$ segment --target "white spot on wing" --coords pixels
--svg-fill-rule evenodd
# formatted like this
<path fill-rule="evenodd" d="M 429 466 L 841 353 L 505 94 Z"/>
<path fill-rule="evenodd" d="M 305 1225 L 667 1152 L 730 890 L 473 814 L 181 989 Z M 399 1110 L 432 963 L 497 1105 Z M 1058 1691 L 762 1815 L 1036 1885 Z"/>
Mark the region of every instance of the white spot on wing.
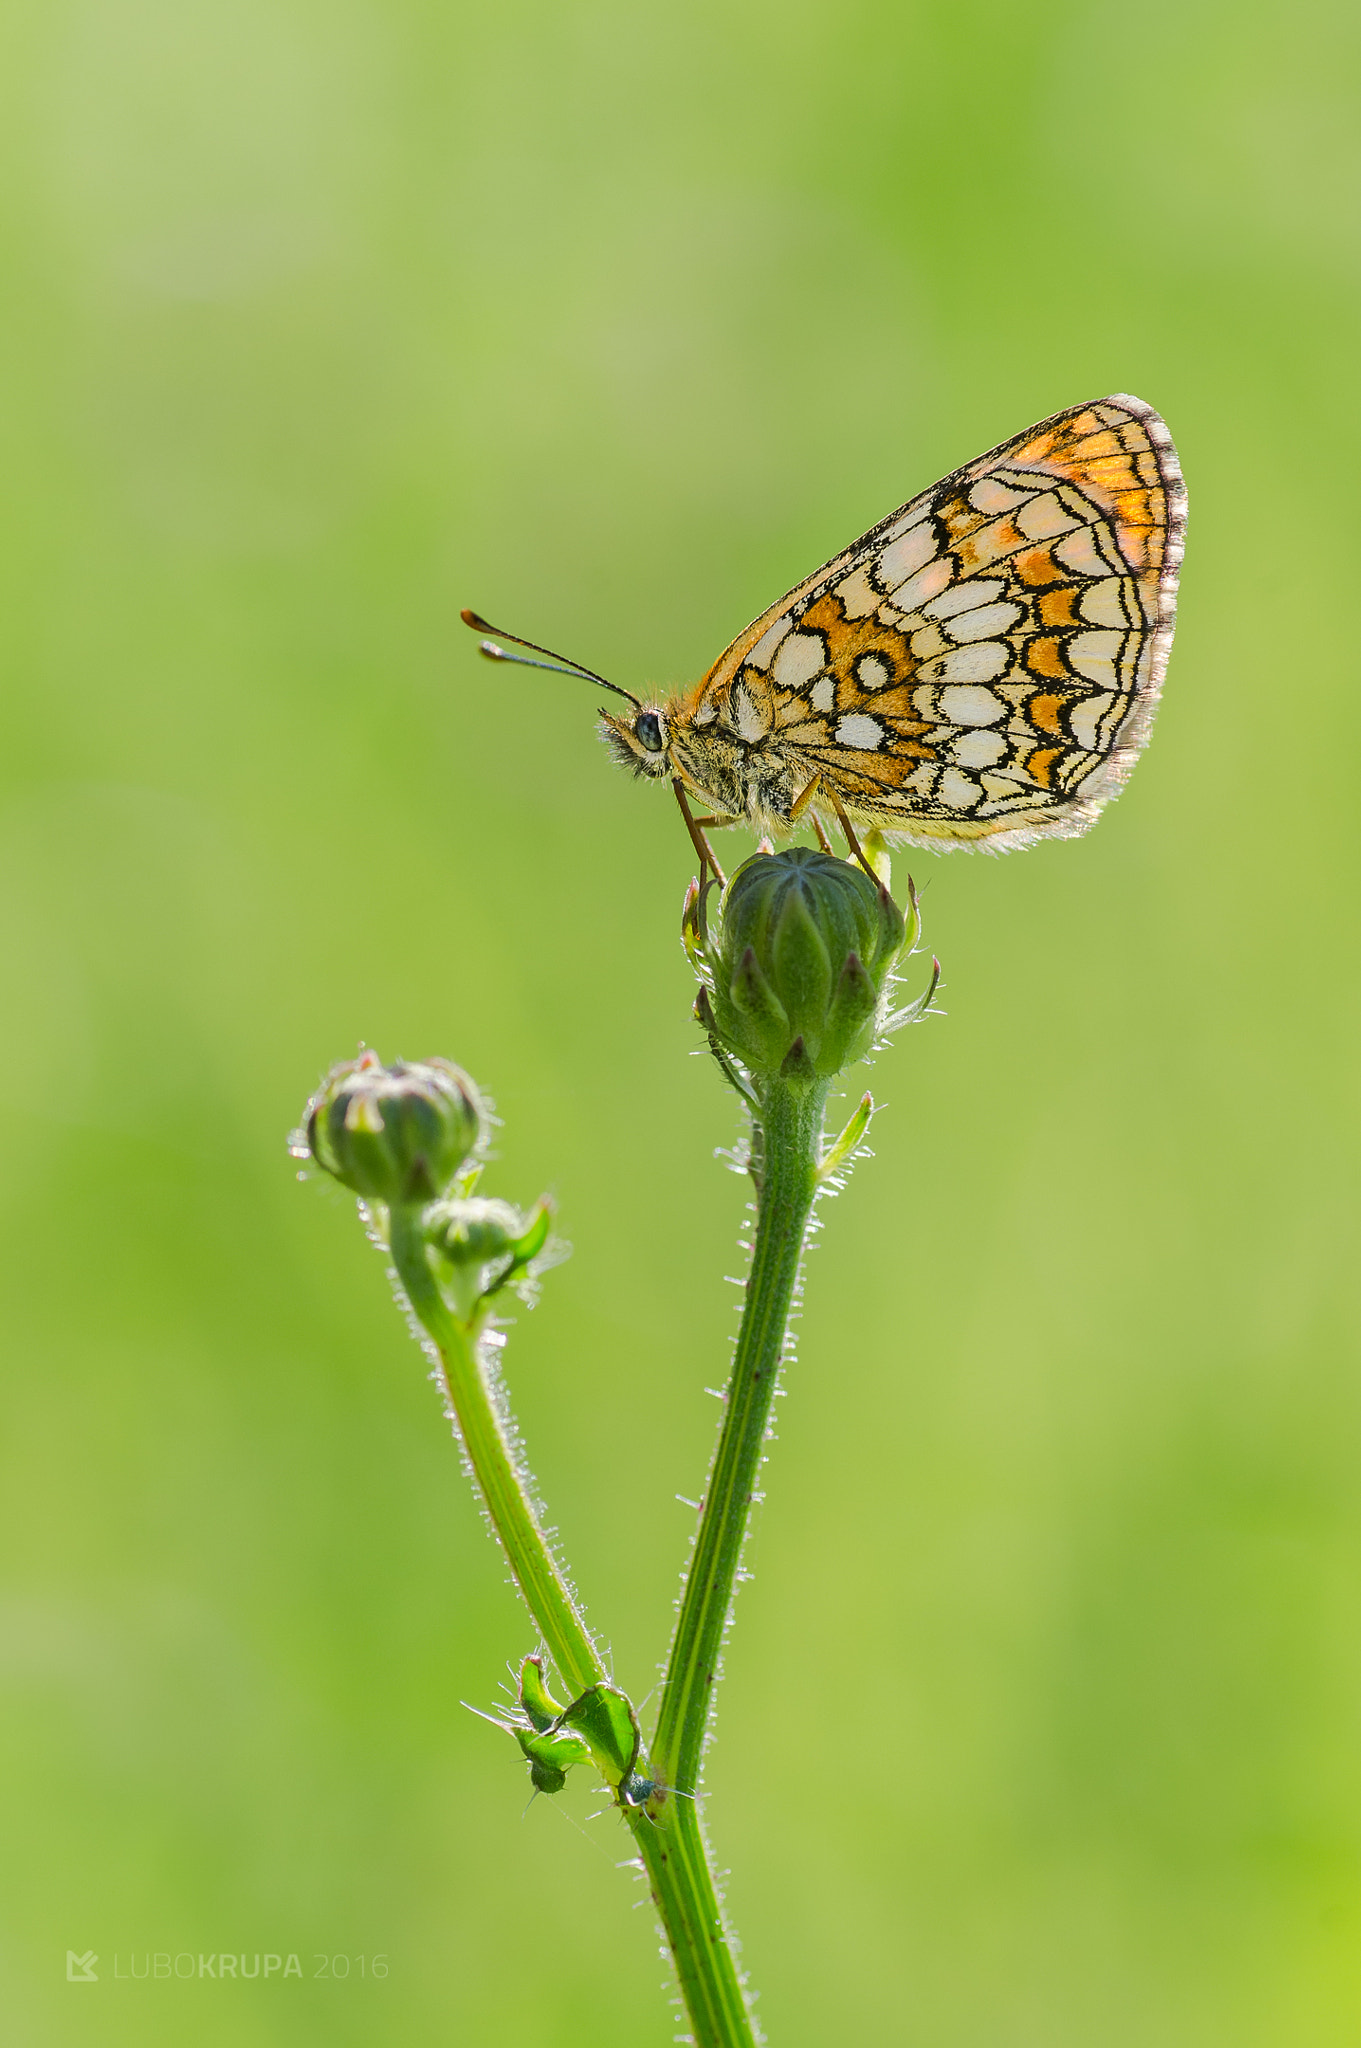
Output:
<path fill-rule="evenodd" d="M 747 664 L 759 670 L 766 671 L 778 647 L 791 630 L 793 621 L 786 615 L 773 623 L 761 637 L 746 658 Z"/>
<path fill-rule="evenodd" d="M 1002 594 L 1006 586 L 1003 580 L 994 578 L 962 579 L 924 608 L 930 618 L 943 619 L 956 613 L 985 606 Z"/>
<path fill-rule="evenodd" d="M 1016 512 L 1014 522 L 1018 530 L 1030 541 L 1039 541 L 1066 533 L 1078 526 L 1079 522 L 1062 504 L 1056 493 L 1049 492 L 1031 500 Z"/>
<path fill-rule="evenodd" d="M 785 689 L 796 690 L 804 688 L 826 665 L 826 647 L 821 635 L 814 632 L 795 632 L 780 647 L 773 663 L 771 673 L 775 682 Z"/>
<path fill-rule="evenodd" d="M 1123 643 L 1124 635 L 1117 631 L 1091 631 L 1076 634 L 1068 642 L 1065 651 L 1070 667 L 1091 681 L 1110 686 L 1115 682 L 1115 664 Z"/>
<path fill-rule="evenodd" d="M 873 750 L 879 747 L 883 738 L 883 727 L 877 719 L 864 714 L 849 714 L 840 720 L 835 731 L 836 742 L 841 745 L 863 750 Z"/>
<path fill-rule="evenodd" d="M 956 763 L 965 768 L 985 768 L 993 766 L 1008 753 L 1008 741 L 998 732 L 982 729 L 974 729 L 966 732 L 953 742 L 951 752 Z"/>
<path fill-rule="evenodd" d="M 1023 503 L 1033 494 L 1016 490 L 992 478 L 983 478 L 973 485 L 969 493 L 969 501 L 976 510 L 991 515 L 1004 513 Z"/>
<path fill-rule="evenodd" d="M 1022 615 L 1024 607 L 1012 601 L 985 606 L 975 611 L 960 613 L 946 623 L 946 632 L 957 642 L 979 641 L 1005 633 Z"/>
<path fill-rule="evenodd" d="M 1007 705 L 989 689 L 976 685 L 956 685 L 941 688 L 939 699 L 941 714 L 954 725 L 981 727 L 993 724 L 1006 715 Z"/>
<path fill-rule="evenodd" d="M 823 713 L 829 713 L 834 709 L 835 699 L 835 679 L 829 672 L 818 677 L 809 695 L 809 701 L 814 709 Z"/>
<path fill-rule="evenodd" d="M 967 811 L 972 810 L 984 795 L 979 783 L 962 773 L 957 767 L 946 767 L 941 777 L 938 794 L 941 801 L 951 809 Z"/>
<path fill-rule="evenodd" d="M 1069 715 L 1069 725 L 1079 746 L 1088 751 L 1095 751 L 1101 746 L 1097 728 L 1116 700 L 1114 694 L 1104 693 L 1083 700 L 1071 708 Z"/>
<path fill-rule="evenodd" d="M 1081 527 L 1056 544 L 1053 550 L 1055 560 L 1073 573 L 1089 577 L 1105 577 L 1109 575 L 1109 566 L 1097 552 L 1091 530 L 1085 527 Z"/>
<path fill-rule="evenodd" d="M 1080 601 L 1081 616 L 1093 626 L 1124 627 L 1130 622 L 1124 606 L 1122 579 L 1109 577 L 1083 588 Z"/>
<path fill-rule="evenodd" d="M 928 524 L 919 524 L 912 527 L 884 547 L 879 555 L 876 572 L 884 589 L 892 589 L 928 562 L 937 553 L 937 542 L 933 528 Z"/>
<path fill-rule="evenodd" d="M 934 559 L 892 592 L 893 603 L 905 614 L 921 609 L 949 585 L 955 573 L 953 561 L 948 556 Z"/>
<path fill-rule="evenodd" d="M 881 601 L 881 594 L 872 587 L 869 581 L 866 566 L 862 563 L 855 571 L 835 587 L 835 594 L 839 599 L 848 618 L 856 619 L 869 616 L 875 612 Z"/>
<path fill-rule="evenodd" d="M 856 679 L 865 690 L 881 689 L 892 680 L 893 672 L 891 666 L 882 655 L 872 652 L 864 655 L 856 662 L 854 671 Z"/>
<path fill-rule="evenodd" d="M 887 538 L 892 539 L 916 527 L 929 518 L 934 506 L 935 498 L 933 493 L 928 493 L 923 499 L 907 507 L 887 530 Z"/>
<path fill-rule="evenodd" d="M 984 641 L 973 645 L 955 649 L 933 661 L 923 675 L 923 680 L 948 683 L 990 682 L 1002 674 L 1010 664 L 1011 652 L 1007 644 L 994 641 Z"/>

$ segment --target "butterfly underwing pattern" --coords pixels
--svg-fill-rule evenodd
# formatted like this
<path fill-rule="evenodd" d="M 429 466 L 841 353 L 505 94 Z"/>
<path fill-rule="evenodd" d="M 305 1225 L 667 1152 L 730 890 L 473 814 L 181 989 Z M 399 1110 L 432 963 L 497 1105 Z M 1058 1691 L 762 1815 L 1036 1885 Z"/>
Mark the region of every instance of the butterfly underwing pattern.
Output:
<path fill-rule="evenodd" d="M 890 842 L 1003 850 L 1085 831 L 1124 782 L 1151 729 L 1172 639 L 1187 495 L 1172 440 L 1158 413 L 1138 398 L 1119 395 L 1065 409 L 974 460 L 895 511 L 754 620 L 691 691 L 636 702 L 632 715 L 602 714 L 602 734 L 620 761 L 642 774 L 670 778 L 716 813 L 780 835 L 805 811 L 877 827 Z"/>

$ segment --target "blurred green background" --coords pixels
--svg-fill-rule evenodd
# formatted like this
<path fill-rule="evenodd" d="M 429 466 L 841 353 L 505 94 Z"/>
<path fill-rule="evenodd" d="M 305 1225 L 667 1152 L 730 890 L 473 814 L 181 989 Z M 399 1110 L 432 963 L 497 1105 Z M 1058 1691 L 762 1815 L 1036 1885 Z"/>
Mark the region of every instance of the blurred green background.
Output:
<path fill-rule="evenodd" d="M 737 1122 L 695 1039 L 676 924 L 690 861 L 671 803 L 607 764 L 589 689 L 479 664 L 457 613 L 468 602 L 629 682 L 691 680 L 770 598 L 918 487 L 1055 407 L 1129 389 L 1165 412 L 1191 485 L 1190 549 L 1167 697 L 1147 760 L 1092 838 L 1003 859 L 914 859 L 948 1009 L 875 1068 L 877 1154 L 826 1216 L 709 1760 L 710 1826 L 774 2048 L 878 2039 L 927 2048 L 1347 2048 L 1361 2036 L 1361 1393 L 1357 1379 L 1357 361 L 1361 284 L 1361 17 L 1343 5 L 794 3 L 429 5 L 416 0 L 20 0 L 0 25 L 3 185 L 3 1040 L 5 1063 L 4 1906 L 0 1985 L 6 2039 L 28 2044 L 662 2044 L 677 2031 L 622 1834 L 585 1794 L 535 1804 L 507 1742 L 473 1717 L 533 1638 L 476 1513 L 433 1393 L 340 1190 L 297 1181 L 283 1141 L 321 1067 L 355 1050 L 457 1056 L 495 1093 L 504 1122 L 492 1192 L 556 1195 L 576 1254 L 510 1339 L 513 1398 L 578 1579 L 635 1695 L 653 1683 L 718 1413 L 745 1189 L 715 1159 Z M 297 1951 L 302 1982 L 115 1982 L 133 1955 Z M 98 1951 L 98 1985 L 65 1982 L 65 1950 Z"/>

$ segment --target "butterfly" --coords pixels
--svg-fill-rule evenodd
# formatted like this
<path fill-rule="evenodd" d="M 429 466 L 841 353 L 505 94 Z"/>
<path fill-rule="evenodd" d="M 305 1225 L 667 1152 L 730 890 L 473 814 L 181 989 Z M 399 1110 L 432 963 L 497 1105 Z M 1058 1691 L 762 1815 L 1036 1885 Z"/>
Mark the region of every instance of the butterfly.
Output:
<path fill-rule="evenodd" d="M 821 821 L 839 820 L 856 853 L 855 825 L 876 829 L 888 843 L 1000 851 L 1086 831 L 1125 782 L 1151 728 L 1172 641 L 1187 499 L 1173 440 L 1156 410 L 1137 398 L 1119 394 L 1062 410 L 972 461 L 890 514 L 753 620 L 690 691 L 643 699 L 574 662 L 560 668 L 627 698 L 631 714 L 602 713 L 601 733 L 617 760 L 640 775 L 671 781 L 701 859 L 716 868 L 703 828 L 741 821 L 778 836 L 807 814 L 826 845 Z M 524 661 L 489 639 L 481 648 L 492 659 Z M 536 644 L 503 634 L 520 646 L 564 662 Z M 468 624 L 495 633 L 476 613 L 463 613 Z M 696 820 L 690 796 L 714 813 Z"/>

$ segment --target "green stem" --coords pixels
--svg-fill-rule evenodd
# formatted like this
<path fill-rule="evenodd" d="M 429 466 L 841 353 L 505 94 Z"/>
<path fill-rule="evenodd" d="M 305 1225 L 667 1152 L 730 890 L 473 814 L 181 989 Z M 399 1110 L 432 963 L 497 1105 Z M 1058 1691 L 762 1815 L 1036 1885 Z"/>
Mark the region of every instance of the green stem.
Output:
<path fill-rule="evenodd" d="M 712 1876 L 710 1862 L 694 1801 L 671 1800 L 660 1823 L 639 1808 L 626 1813 L 675 1966 L 695 2048 L 755 2048 L 756 2038 Z"/>
<path fill-rule="evenodd" d="M 389 1242 L 394 1264 L 414 1313 L 438 1349 L 450 1402 L 478 1488 L 518 1585 L 557 1668 L 574 1697 L 609 1677 L 570 1587 L 556 1563 L 502 1429 L 477 1353 L 476 1333 L 449 1312 L 428 1261 L 419 1208 L 394 1206 L 390 1211 Z M 755 2039 L 719 1905 L 693 1800 L 668 1802 L 662 1826 L 640 1807 L 623 1808 L 673 1957 L 696 2048 L 754 2048 Z M 649 1759 L 639 1756 L 637 1769 L 653 1776 Z"/>
<path fill-rule="evenodd" d="M 819 1150 L 828 1083 L 803 1086 L 776 1078 L 765 1085 L 758 1136 L 761 1147 L 757 1229 L 722 1427 L 706 1492 L 668 1664 L 656 1737 L 651 1754 L 653 1772 L 684 1806 L 693 1807 L 728 1615 L 751 1509 L 808 1221 L 816 1194 Z"/>
<path fill-rule="evenodd" d="M 494 1530 L 504 1548 L 514 1576 L 560 1675 L 574 1697 L 609 1676 L 571 1589 L 557 1565 L 502 1430 L 477 1353 L 476 1334 L 449 1312 L 430 1268 L 421 1227 L 421 1208 L 395 1205 L 389 1211 L 392 1258 L 412 1308 L 439 1351 L 446 1388 L 466 1453 Z"/>

